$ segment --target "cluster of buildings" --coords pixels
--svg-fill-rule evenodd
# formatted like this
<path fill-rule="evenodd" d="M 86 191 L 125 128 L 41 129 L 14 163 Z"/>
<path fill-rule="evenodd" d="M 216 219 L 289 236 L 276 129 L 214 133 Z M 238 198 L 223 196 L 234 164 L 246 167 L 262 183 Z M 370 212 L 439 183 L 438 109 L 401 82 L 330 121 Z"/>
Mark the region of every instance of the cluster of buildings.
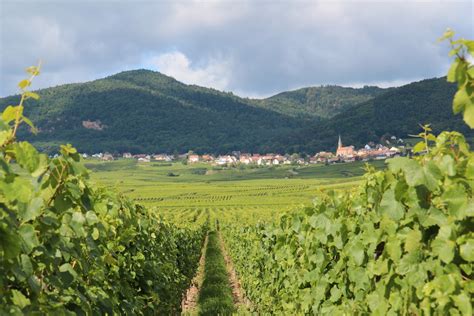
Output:
<path fill-rule="evenodd" d="M 241 164 L 246 165 L 274 165 L 297 164 L 301 165 L 308 164 L 323 164 L 343 162 L 364 161 L 384 159 L 403 154 L 404 146 L 393 146 L 389 147 L 379 144 L 368 143 L 364 148 L 357 149 L 353 146 L 343 146 L 340 136 L 339 138 L 337 149 L 335 153 L 331 152 L 319 152 L 314 155 L 303 158 L 296 154 L 291 155 L 285 154 L 286 155 L 267 153 L 266 155 L 235 152 L 228 155 L 222 155 L 216 156 L 208 154 L 202 155 L 191 153 L 179 155 L 157 154 L 152 155 L 142 154 L 133 155 L 130 153 L 124 153 L 120 156 L 125 159 L 135 159 L 140 162 L 147 162 L 156 161 L 161 162 L 184 161 L 188 163 L 208 163 L 221 166 Z M 114 160 L 114 158 L 120 158 L 107 153 L 104 154 L 100 153 L 92 155 L 93 158 L 97 158 L 106 161 Z M 404 141 L 392 138 L 396 144 Z"/>
<path fill-rule="evenodd" d="M 338 145 L 335 156 L 328 156 L 326 152 L 321 152 L 315 155 L 315 159 L 324 160 L 331 162 L 335 159 L 339 161 L 348 162 L 359 160 L 363 161 L 384 159 L 396 156 L 402 154 L 402 149 L 404 149 L 404 146 L 396 147 L 395 146 L 389 147 L 379 144 L 366 145 L 362 148 L 357 150 L 352 146 L 343 146 L 340 135 L 339 138 Z M 396 141 L 395 136 L 391 139 Z M 402 139 L 397 141 L 403 143 Z"/>

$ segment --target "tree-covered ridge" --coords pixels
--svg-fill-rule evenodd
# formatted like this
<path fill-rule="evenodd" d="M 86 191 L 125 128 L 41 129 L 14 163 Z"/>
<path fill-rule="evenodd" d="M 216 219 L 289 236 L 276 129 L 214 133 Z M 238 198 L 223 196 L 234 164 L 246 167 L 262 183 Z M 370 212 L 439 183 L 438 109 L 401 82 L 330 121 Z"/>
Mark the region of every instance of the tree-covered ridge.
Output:
<path fill-rule="evenodd" d="M 435 131 L 450 130 L 461 125 L 461 118 L 453 116 L 450 105 L 456 87 L 442 78 L 425 80 L 397 88 L 383 89 L 372 87 L 356 89 L 331 86 L 315 88 L 307 88 L 285 93 L 263 100 L 241 98 L 232 94 L 193 85 L 187 85 L 172 78 L 150 70 L 135 70 L 122 72 L 109 77 L 85 83 L 64 85 L 40 90 L 41 100 L 33 100 L 25 112 L 37 125 L 39 131 L 38 135 L 31 135 L 24 126 L 20 131 L 20 135 L 33 142 L 42 150 L 56 151 L 59 144 L 67 142 L 75 144 L 79 151 L 92 152 L 184 152 L 191 150 L 200 153 L 227 153 L 234 150 L 250 152 L 276 152 L 285 153 L 302 152 L 313 153 L 320 150 L 334 150 L 338 135 L 342 135 L 345 144 L 362 145 L 370 141 L 378 141 L 386 133 L 403 138 L 417 130 L 420 123 L 432 123 Z M 0 99 L 0 109 L 15 102 L 17 96 Z M 469 138 L 472 132 L 463 130 Z M 361 103 L 351 104 L 358 100 L 366 100 Z M 332 118 L 322 118 L 317 115 L 327 116 Z"/>
<path fill-rule="evenodd" d="M 342 135 L 345 144 L 352 144 L 358 146 L 362 146 L 370 141 L 377 141 L 385 135 L 394 135 L 401 138 L 405 138 L 419 129 L 420 124 L 430 123 L 435 132 L 455 129 L 462 132 L 468 137 L 472 137 L 473 133 L 463 122 L 461 117 L 453 115 L 451 104 L 457 86 L 446 82 L 446 78 L 424 80 L 393 89 L 366 102 L 348 108 L 329 120 L 317 126 L 310 126 L 298 135 L 301 139 L 295 142 L 299 142 L 307 139 L 312 135 L 317 135 L 317 138 L 313 137 L 305 144 L 307 148 L 330 148 L 336 145 L 335 140 L 338 134 Z"/>
<path fill-rule="evenodd" d="M 268 144 L 270 139 L 281 136 L 299 125 L 296 120 L 277 113 L 253 106 L 243 99 L 211 89 L 185 85 L 171 78 L 152 71 L 140 70 L 125 72 L 106 78 L 82 84 L 69 85 L 46 89 L 40 92 L 44 97 L 26 111 L 37 123 L 41 133 L 29 139 L 41 142 L 57 143 L 72 142 L 82 151 L 119 151 L 145 152 L 164 151 L 168 152 L 193 150 L 198 151 L 229 151 L 242 149 L 257 150 L 257 144 Z M 84 121 L 100 122 L 101 130 L 84 128 Z M 13 102 L 8 98 L 1 101 L 3 105 Z"/>
<path fill-rule="evenodd" d="M 273 110 L 280 113 L 295 117 L 308 118 L 320 117 L 325 118 L 330 118 L 340 113 L 345 109 L 352 106 L 372 99 L 388 90 L 372 86 L 367 86 L 360 89 L 333 85 L 327 86 L 309 87 L 287 92 L 283 92 L 269 98 L 255 101 L 261 107 Z"/>

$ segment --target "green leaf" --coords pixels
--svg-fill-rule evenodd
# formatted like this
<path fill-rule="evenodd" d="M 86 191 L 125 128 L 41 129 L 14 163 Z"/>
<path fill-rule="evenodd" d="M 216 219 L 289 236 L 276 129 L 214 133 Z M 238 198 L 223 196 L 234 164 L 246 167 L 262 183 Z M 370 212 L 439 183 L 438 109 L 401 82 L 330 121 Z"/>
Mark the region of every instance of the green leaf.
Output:
<path fill-rule="evenodd" d="M 13 289 L 11 290 L 12 296 L 12 300 L 13 304 L 17 306 L 21 309 L 22 309 L 31 304 L 30 300 L 22 293 L 20 291 Z"/>
<path fill-rule="evenodd" d="M 426 150 L 426 145 L 424 141 L 422 141 L 418 142 L 413 148 L 413 152 L 415 153 L 418 153 L 422 152 Z"/>
<path fill-rule="evenodd" d="M 33 132 L 35 135 L 38 131 L 37 129 L 34 125 L 30 119 L 24 116 L 22 116 L 22 120 L 28 125 L 30 126 L 32 134 Z"/>
<path fill-rule="evenodd" d="M 439 257 L 441 261 L 448 264 L 451 263 L 454 257 L 455 249 L 455 242 L 451 240 L 445 240 L 437 238 L 433 241 L 431 245 L 434 256 L 435 255 Z"/>
<path fill-rule="evenodd" d="M 470 99 L 465 88 L 460 88 L 456 93 L 453 100 L 453 110 L 454 114 L 458 114 L 464 110 L 467 104 L 470 104 Z"/>
<path fill-rule="evenodd" d="M 33 92 L 28 91 L 24 93 L 25 96 L 29 98 L 32 98 L 36 100 L 39 100 L 40 98 L 38 94 Z"/>
<path fill-rule="evenodd" d="M 414 160 L 406 157 L 398 157 L 389 160 L 388 162 L 390 170 L 394 172 L 401 170 L 404 172 L 407 183 L 411 186 L 415 186 L 419 185 L 424 184 L 424 175 L 422 166 Z"/>
<path fill-rule="evenodd" d="M 403 206 L 400 202 L 396 200 L 395 196 L 395 192 L 394 189 L 390 189 L 384 192 L 379 209 L 381 214 L 387 215 L 390 218 L 396 221 L 400 220 L 404 215 L 405 211 L 404 207 Z"/>
<path fill-rule="evenodd" d="M 71 219 L 72 223 L 76 223 L 82 226 L 86 221 L 85 217 L 84 216 L 81 212 L 74 212 Z"/>
<path fill-rule="evenodd" d="M 59 271 L 62 272 L 67 272 L 75 279 L 77 277 L 77 273 L 69 263 L 65 263 L 59 267 Z"/>
<path fill-rule="evenodd" d="M 25 80 L 20 81 L 18 85 L 22 90 L 31 85 L 31 81 L 27 79 L 23 79 Z"/>
<path fill-rule="evenodd" d="M 441 226 L 447 223 L 447 216 L 440 210 L 436 208 L 432 207 L 428 210 L 428 214 L 421 214 L 420 221 L 423 227 L 428 227 L 436 225 Z"/>
<path fill-rule="evenodd" d="M 27 253 L 30 253 L 33 249 L 39 245 L 39 243 L 35 230 L 33 226 L 29 224 L 23 224 L 19 229 L 20 236 L 21 236 L 24 243 L 27 249 Z"/>
<path fill-rule="evenodd" d="M 467 107 L 464 110 L 463 118 L 467 125 L 472 129 L 474 128 L 474 104 L 472 103 L 469 104 L 465 106 Z"/>
<path fill-rule="evenodd" d="M 330 292 L 331 295 L 330 300 L 332 302 L 336 302 L 341 298 L 341 294 L 342 294 L 339 288 L 338 288 L 337 285 L 333 286 Z"/>
<path fill-rule="evenodd" d="M 91 235 L 94 240 L 97 240 L 99 237 L 99 230 L 95 227 L 94 226 L 93 231 Z"/>
<path fill-rule="evenodd" d="M 438 181 L 442 179 L 442 175 L 440 170 L 437 165 L 434 161 L 428 161 L 423 167 L 423 171 L 424 177 L 423 182 L 429 190 L 434 190 L 438 188 L 440 183 Z"/>
<path fill-rule="evenodd" d="M 464 187 L 458 184 L 453 186 L 448 187 L 446 191 L 443 193 L 442 197 L 443 201 L 447 204 L 447 208 L 450 215 L 458 219 L 462 219 L 465 217 L 467 202 L 468 204 L 468 197 L 465 191 L 464 192 Z"/>
<path fill-rule="evenodd" d="M 417 229 L 413 229 L 415 230 L 412 230 L 408 233 L 407 234 L 405 238 L 405 251 L 410 252 L 415 250 L 419 248 L 420 243 L 422 235 L 420 231 Z"/>
<path fill-rule="evenodd" d="M 400 241 L 394 238 L 392 239 L 390 239 L 386 244 L 385 249 L 390 258 L 395 262 L 398 262 L 401 256 L 402 252 L 401 248 Z"/>
<path fill-rule="evenodd" d="M 39 74 L 39 67 L 35 66 L 31 66 L 27 68 L 26 67 L 26 72 L 34 76 L 40 75 Z"/>
<path fill-rule="evenodd" d="M 0 131 L 0 145 L 4 144 L 11 136 L 11 131 L 7 131 L 7 130 L 5 131 Z"/>
<path fill-rule="evenodd" d="M 76 234 L 81 237 L 85 236 L 85 231 L 83 227 L 86 221 L 85 216 L 80 212 L 74 212 L 72 216 L 71 222 L 70 225 Z"/>
<path fill-rule="evenodd" d="M 21 264 L 23 272 L 25 272 L 29 277 L 32 273 L 33 275 L 33 267 L 30 259 L 28 255 L 22 254 L 20 258 L 21 258 Z"/>
<path fill-rule="evenodd" d="M 34 275 L 30 275 L 30 276 L 28 279 L 28 283 L 30 287 L 34 293 L 39 294 L 41 290 L 41 281 Z"/>
<path fill-rule="evenodd" d="M 16 118 L 18 111 L 21 111 L 21 108 L 23 107 L 10 105 L 6 107 L 2 114 L 2 120 L 7 123 L 8 123 L 16 119 Z"/>
<path fill-rule="evenodd" d="M 456 59 L 451 65 L 447 75 L 447 81 L 450 82 L 456 82 L 456 73 L 459 65 L 459 61 Z"/>
<path fill-rule="evenodd" d="M 16 231 L 13 230 L 8 227 L 3 227 L 0 224 L 0 251 L 2 251 L 5 259 L 11 259 L 17 256 L 21 251 L 21 241 Z"/>
<path fill-rule="evenodd" d="M 453 157 L 449 155 L 444 155 L 442 159 L 439 164 L 439 166 L 442 172 L 443 172 L 449 176 L 455 176 L 456 174 L 455 162 Z"/>
<path fill-rule="evenodd" d="M 23 222 L 25 222 L 34 219 L 38 216 L 39 216 L 41 212 L 41 208 L 43 205 L 43 199 L 39 197 L 38 197 L 31 199 L 27 207 L 26 208 L 26 212 L 22 213 Z"/>
<path fill-rule="evenodd" d="M 463 259 L 469 262 L 473 262 L 474 260 L 474 240 L 472 239 L 468 239 L 465 243 L 460 246 L 460 254 Z"/>
<path fill-rule="evenodd" d="M 449 28 L 443 33 L 442 37 L 439 38 L 438 41 L 443 41 L 447 39 L 451 39 L 454 35 L 454 32 Z"/>
<path fill-rule="evenodd" d="M 453 300 L 455 304 L 459 309 L 463 315 L 467 316 L 471 316 L 473 313 L 472 306 L 472 302 L 468 295 L 465 293 L 461 293 L 461 294 L 453 296 Z"/>
<path fill-rule="evenodd" d="M 99 222 L 99 220 L 95 212 L 93 211 L 88 211 L 86 214 L 86 218 L 88 225 L 93 225 Z"/>
<path fill-rule="evenodd" d="M 350 255 L 354 261 L 358 266 L 362 265 L 363 262 L 365 257 L 365 253 L 363 244 L 359 242 L 355 242 L 350 249 Z"/>
<path fill-rule="evenodd" d="M 301 221 L 299 217 L 300 216 L 294 216 L 292 220 L 293 228 L 293 229 L 295 232 L 299 232 L 299 231 L 301 227 Z"/>
<path fill-rule="evenodd" d="M 15 145 L 14 149 L 15 151 L 15 156 L 18 163 L 21 167 L 27 170 L 30 174 L 35 173 L 41 173 L 46 170 L 47 167 L 45 158 L 41 159 L 40 155 L 34 147 L 30 143 L 26 142 L 20 142 Z"/>

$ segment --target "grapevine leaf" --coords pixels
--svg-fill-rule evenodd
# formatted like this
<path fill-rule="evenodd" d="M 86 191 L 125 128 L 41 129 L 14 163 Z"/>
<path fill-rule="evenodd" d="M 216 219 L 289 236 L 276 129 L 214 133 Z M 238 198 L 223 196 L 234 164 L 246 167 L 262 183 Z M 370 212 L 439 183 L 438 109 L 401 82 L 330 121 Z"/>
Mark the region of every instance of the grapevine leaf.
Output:
<path fill-rule="evenodd" d="M 30 275 L 33 273 L 33 267 L 30 259 L 28 255 L 22 254 L 21 257 L 21 263 L 23 271 L 24 272 L 29 276 Z"/>
<path fill-rule="evenodd" d="M 419 153 L 422 152 L 426 150 L 426 146 L 424 141 L 422 141 L 418 142 L 413 148 L 413 152 L 415 153 Z"/>
<path fill-rule="evenodd" d="M 350 254 L 355 263 L 360 266 L 363 263 L 365 255 L 364 248 L 364 247 L 360 242 L 356 242 L 351 248 L 350 250 Z"/>
<path fill-rule="evenodd" d="M 31 174 L 39 172 L 39 173 L 43 172 L 46 168 L 46 161 L 40 158 L 40 155 L 34 147 L 30 143 L 26 142 L 19 142 L 14 146 L 17 161 L 20 166 L 25 169 Z"/>
<path fill-rule="evenodd" d="M 463 118 L 466 123 L 471 129 L 474 128 L 474 103 L 471 102 L 471 103 L 466 106 L 464 110 Z"/>
<path fill-rule="evenodd" d="M 30 126 L 32 132 L 35 134 L 38 132 L 37 128 L 36 128 L 30 119 L 24 116 L 22 116 L 22 120 L 28 125 Z"/>
<path fill-rule="evenodd" d="M 456 175 L 455 162 L 452 156 L 448 155 L 444 155 L 439 164 L 440 169 L 449 176 L 454 176 Z"/>
<path fill-rule="evenodd" d="M 433 241 L 431 246 L 432 246 L 433 253 L 439 257 L 441 261 L 448 264 L 451 263 L 454 257 L 455 243 L 455 242 L 451 240 L 447 240 L 439 239 L 438 238 Z"/>
<path fill-rule="evenodd" d="M 447 81 L 450 82 L 455 82 L 456 80 L 456 74 L 459 64 L 459 60 L 456 59 L 451 65 L 447 75 Z"/>
<path fill-rule="evenodd" d="M 460 219 L 464 218 L 466 212 L 467 200 L 467 196 L 462 186 L 458 185 L 448 187 L 446 191 L 442 195 L 443 200 L 447 205 L 448 210 L 450 215 L 456 218 Z"/>
<path fill-rule="evenodd" d="M 94 240 L 97 240 L 99 237 L 99 230 L 95 227 L 94 226 L 93 231 L 91 235 Z"/>
<path fill-rule="evenodd" d="M 30 91 L 28 91 L 24 93 L 25 96 L 31 98 L 36 99 L 34 100 L 39 100 L 39 98 L 40 98 L 38 94 Z"/>
<path fill-rule="evenodd" d="M 16 119 L 17 114 L 20 109 L 20 106 L 16 106 L 8 105 L 4 110 L 2 114 L 2 120 L 6 123 L 8 123 Z"/>
<path fill-rule="evenodd" d="M 26 72 L 34 76 L 40 75 L 39 74 L 39 67 L 37 66 L 31 66 L 27 68 L 26 67 Z"/>
<path fill-rule="evenodd" d="M 22 90 L 31 85 L 31 81 L 27 79 L 23 79 L 25 80 L 20 81 L 18 85 L 21 90 L 22 88 Z"/>
<path fill-rule="evenodd" d="M 38 197 L 31 199 L 31 200 L 26 208 L 26 213 L 25 211 L 22 215 L 23 221 L 24 222 L 35 219 L 41 212 L 41 208 L 43 205 L 43 199 L 39 197 Z"/>
<path fill-rule="evenodd" d="M 461 293 L 461 294 L 453 296 L 453 300 L 455 304 L 459 309 L 461 311 L 462 315 L 472 315 L 473 313 L 472 306 L 472 302 L 468 295 L 464 293 Z"/>
<path fill-rule="evenodd" d="M 88 211 L 86 214 L 86 218 L 88 225 L 93 225 L 99 222 L 99 220 L 95 212 L 93 211 Z"/>
<path fill-rule="evenodd" d="M 469 94 L 468 96 L 466 89 L 464 88 L 460 88 L 456 93 L 453 100 L 453 110 L 454 114 L 457 114 L 461 112 L 465 109 L 466 105 L 470 103 Z"/>
<path fill-rule="evenodd" d="M 413 229 L 415 230 L 411 230 L 406 236 L 405 243 L 405 251 L 410 252 L 419 248 L 420 243 L 421 239 L 422 236 L 420 231 L 417 229 Z"/>
<path fill-rule="evenodd" d="M 384 194 L 382 198 L 382 200 L 380 204 L 380 213 L 388 215 L 390 218 L 396 221 L 400 220 L 404 215 L 405 210 L 404 209 L 403 205 L 398 201 L 397 201 L 395 197 L 395 193 L 394 189 L 388 189 Z"/>
<path fill-rule="evenodd" d="M 469 262 L 473 262 L 474 260 L 474 239 L 468 239 L 464 244 L 460 246 L 460 254 L 463 259 Z"/>
<path fill-rule="evenodd" d="M 17 290 L 13 289 L 12 291 L 11 289 L 12 296 L 12 300 L 13 304 L 17 306 L 21 309 L 22 309 L 31 304 L 31 302 L 24 294 Z"/>
<path fill-rule="evenodd" d="M 19 232 L 21 236 L 28 253 L 32 251 L 35 247 L 39 245 L 39 243 L 35 230 L 33 226 L 29 224 L 25 224 L 21 226 L 20 225 Z"/>
<path fill-rule="evenodd" d="M 71 275 L 76 276 L 77 276 L 77 274 L 69 263 L 66 263 L 64 264 L 59 267 L 59 271 L 62 272 L 69 272 Z"/>

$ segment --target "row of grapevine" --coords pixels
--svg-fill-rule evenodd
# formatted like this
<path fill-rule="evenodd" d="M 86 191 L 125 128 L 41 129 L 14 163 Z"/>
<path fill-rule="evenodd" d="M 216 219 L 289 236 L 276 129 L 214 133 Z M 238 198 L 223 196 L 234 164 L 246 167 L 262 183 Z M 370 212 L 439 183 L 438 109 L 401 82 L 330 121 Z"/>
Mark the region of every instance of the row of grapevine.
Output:
<path fill-rule="evenodd" d="M 431 134 L 429 126 L 423 126 L 422 141 L 414 146 L 414 151 L 423 154 L 413 159 L 397 157 L 388 161 L 388 169 L 380 172 L 369 167 L 362 185 L 355 192 L 329 193 L 315 201 L 314 206 L 297 213 L 282 216 L 276 224 L 244 225 L 228 222 L 224 230 L 226 242 L 246 293 L 258 313 L 295 314 L 372 315 L 472 315 L 474 299 L 474 157 L 463 135 L 456 132 L 443 132 L 437 137 Z M 474 67 L 466 56 L 474 57 L 474 41 L 462 39 L 454 40 L 452 31 L 448 30 L 441 40 L 448 39 L 453 47 L 450 56 L 456 56 L 447 76 L 448 81 L 459 83 L 453 102 L 454 113 L 462 113 L 467 124 L 474 129 Z"/>
<path fill-rule="evenodd" d="M 32 123 L 23 115 L 23 102 L 29 98 L 39 98 L 36 94 L 26 90 L 32 79 L 40 70 L 32 66 L 28 71 L 32 77 L 21 82 L 22 97 L 19 105 L 7 107 L 0 121 L 0 314 L 110 314 L 177 314 L 180 310 L 181 299 L 196 271 L 205 234 L 205 224 L 193 229 L 178 227 L 166 223 L 153 212 L 116 193 L 91 185 L 88 179 L 88 172 L 79 162 L 79 154 L 70 146 L 61 146 L 61 156 L 51 159 L 40 153 L 29 143 L 16 141 L 16 132 L 23 121 L 34 128 Z"/>
<path fill-rule="evenodd" d="M 317 201 L 314 206 L 299 213 L 283 216 L 277 224 L 249 226 L 228 224 L 224 230 L 227 244 L 247 295 L 259 313 L 363 314 L 390 315 L 409 314 L 472 315 L 474 244 L 474 154 L 470 152 L 462 135 L 455 132 L 444 132 L 436 138 L 436 146 L 430 149 L 430 153 L 419 159 L 397 158 L 390 160 L 386 171 L 370 171 L 365 177 L 364 184 L 357 193 L 335 193 Z"/>

